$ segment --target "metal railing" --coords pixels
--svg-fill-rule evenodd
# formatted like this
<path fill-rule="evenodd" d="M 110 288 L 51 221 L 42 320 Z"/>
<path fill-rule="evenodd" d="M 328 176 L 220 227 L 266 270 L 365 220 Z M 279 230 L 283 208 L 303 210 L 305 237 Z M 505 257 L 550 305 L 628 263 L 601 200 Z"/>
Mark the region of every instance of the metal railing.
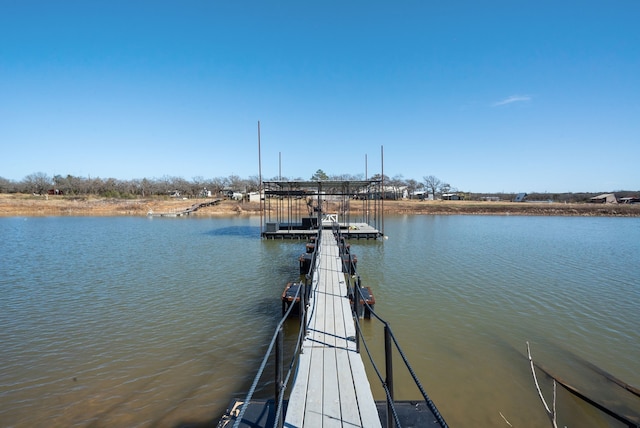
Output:
<path fill-rule="evenodd" d="M 384 370 L 385 376 L 383 377 L 380 369 L 374 360 L 369 346 L 363 338 L 359 315 L 354 317 L 356 328 L 356 347 L 359 353 L 361 348 L 360 343 L 363 343 L 367 355 L 378 378 L 385 392 L 387 403 L 387 427 L 401 427 L 395 404 L 393 383 L 394 373 L 392 357 L 394 348 L 399 354 L 405 366 L 414 382 L 421 394 L 427 406 L 432 413 L 441 427 L 446 427 L 448 426 L 444 419 L 431 399 L 430 399 L 407 358 L 392 330 L 390 324 L 375 313 L 374 309 L 370 307 L 362 293 L 362 288 L 360 285 L 360 277 L 357 276 L 354 287 L 354 313 L 357 313 L 359 302 L 361 297 L 370 312 L 372 320 L 376 320 L 382 323 L 384 330 Z"/>
<path fill-rule="evenodd" d="M 385 392 L 387 404 L 387 427 L 401 427 L 394 399 L 393 378 L 393 364 L 392 357 L 394 346 L 402 359 L 405 366 L 420 392 L 427 406 L 434 416 L 441 427 L 449 427 L 433 402 L 427 394 L 393 332 L 389 323 L 376 314 L 373 308 L 367 303 L 367 299 L 362 292 L 361 279 L 357 271 L 351 252 L 345 247 L 348 257 L 343 263 L 349 263 L 342 270 L 346 272 L 356 272 L 349 276 L 349 295 L 352 295 L 354 319 L 356 328 L 356 352 L 361 353 L 361 341 L 364 346 L 370 362 Z M 360 303 L 361 299 L 364 306 L 363 311 L 367 310 L 372 320 L 377 320 L 383 324 L 384 332 L 384 379 L 378 366 L 374 360 L 370 349 L 363 337 L 360 322 Z M 342 242 L 342 237 L 338 228 L 335 232 L 338 242 Z"/>
<path fill-rule="evenodd" d="M 233 427 L 239 428 L 245 413 L 250 404 L 258 384 L 273 353 L 275 360 L 275 402 L 276 408 L 273 426 L 282 428 L 284 413 L 283 409 L 285 392 L 292 379 L 293 370 L 302 348 L 303 340 L 307 333 L 308 315 L 308 305 L 312 287 L 313 273 L 315 269 L 320 246 L 320 233 L 316 239 L 316 244 L 313 252 L 309 270 L 305 276 L 305 281 L 301 283 L 293 297 L 294 302 L 298 300 L 300 326 L 294 351 L 285 376 L 284 371 L 284 335 L 283 328 L 284 324 L 291 315 L 296 305 L 291 304 L 280 320 L 276 328 L 258 371 L 236 417 Z"/>

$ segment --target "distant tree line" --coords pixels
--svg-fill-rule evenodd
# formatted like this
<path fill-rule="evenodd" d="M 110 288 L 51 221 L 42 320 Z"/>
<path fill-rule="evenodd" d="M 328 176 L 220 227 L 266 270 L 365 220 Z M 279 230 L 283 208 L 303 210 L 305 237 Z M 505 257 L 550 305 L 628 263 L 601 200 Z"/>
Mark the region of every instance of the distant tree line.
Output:
<path fill-rule="evenodd" d="M 53 191 L 57 194 L 73 196 L 90 195 L 117 198 L 131 198 L 161 196 L 177 194 L 187 197 L 194 197 L 205 196 L 210 192 L 214 197 L 230 190 L 246 192 L 257 191 L 259 187 L 259 180 L 257 176 L 244 179 L 235 175 L 209 179 L 198 177 L 188 180 L 178 177 L 165 176 L 160 178 L 123 180 L 113 178 L 83 177 L 68 175 L 64 176 L 60 175 L 50 176 L 44 173 L 38 172 L 29 175 L 17 182 L 0 177 L 0 193 L 9 193 L 46 194 Z"/>
<path fill-rule="evenodd" d="M 210 194 L 215 198 L 230 191 L 241 192 L 259 191 L 260 181 L 258 176 L 243 178 L 236 175 L 206 179 L 202 177 L 194 177 L 190 181 L 180 177 L 164 176 L 160 178 L 123 180 L 108 178 L 51 175 L 41 172 L 37 172 L 28 175 L 18 182 L 0 177 L 0 193 L 20 193 L 40 195 L 50 193 L 72 196 L 96 195 L 101 197 L 124 198 L 135 198 L 173 195 L 178 194 L 185 197 L 201 197 Z M 406 179 L 401 175 L 391 176 L 376 174 L 368 178 L 372 180 L 383 180 L 386 191 L 385 198 L 400 199 L 404 197 L 415 198 L 420 194 L 432 195 L 436 200 L 444 194 L 455 193 L 465 200 L 476 200 L 497 199 L 505 201 L 513 200 L 517 196 L 513 193 L 482 193 L 462 192 L 445 181 L 433 175 L 425 175 L 421 182 L 414 179 Z M 526 196 L 528 201 L 585 202 L 600 193 L 567 193 L 530 193 Z M 339 174 L 335 175 L 325 173 L 322 169 L 318 169 L 310 178 L 272 177 L 264 181 L 290 180 L 295 181 L 314 181 L 331 180 L 335 181 L 364 180 L 364 175 Z M 637 196 L 640 191 L 615 191 L 617 197 Z"/>

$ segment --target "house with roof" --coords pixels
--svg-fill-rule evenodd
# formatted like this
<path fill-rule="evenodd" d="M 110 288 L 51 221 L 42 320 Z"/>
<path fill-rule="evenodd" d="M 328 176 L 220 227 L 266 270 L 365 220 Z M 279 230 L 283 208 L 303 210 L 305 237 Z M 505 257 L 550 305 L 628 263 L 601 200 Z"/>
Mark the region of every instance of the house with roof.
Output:
<path fill-rule="evenodd" d="M 590 198 L 590 202 L 593 203 L 609 203 L 613 204 L 618 203 L 618 201 L 614 193 L 605 193 L 607 194 L 603 194 Z"/>

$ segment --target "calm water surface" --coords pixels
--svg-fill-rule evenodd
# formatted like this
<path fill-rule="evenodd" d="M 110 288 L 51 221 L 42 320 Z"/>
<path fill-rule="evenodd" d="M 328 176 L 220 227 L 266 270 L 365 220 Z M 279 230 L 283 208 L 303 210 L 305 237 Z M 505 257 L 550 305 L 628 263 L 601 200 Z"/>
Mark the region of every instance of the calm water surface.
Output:
<path fill-rule="evenodd" d="M 280 315 L 279 297 L 286 281 L 298 278 L 297 256 L 305 250 L 303 242 L 260 241 L 258 218 L 179 218 L 175 219 L 58 217 L 54 218 L 0 218 L 0 353 L 0 426 L 177 426 L 183 423 L 215 422 L 232 397 L 245 395 Z M 547 426 L 547 421 L 534 388 L 525 354 L 529 340 L 535 359 L 581 389 L 626 407 L 628 414 L 640 414 L 640 405 L 594 374 L 585 359 L 635 386 L 640 386 L 640 330 L 637 323 L 640 306 L 640 219 L 608 218 L 437 216 L 399 216 L 385 218 L 386 241 L 352 241 L 364 285 L 372 286 L 377 299 L 376 311 L 390 322 L 424 386 L 451 426 L 507 426 L 502 416 L 515 426 Z M 617 426 L 559 390 L 558 407 L 561 423 L 571 426 Z M 381 354 L 381 325 L 374 322 L 363 323 L 375 356 Z M 396 376 L 396 396 L 407 399 L 418 397 L 415 390 L 400 372 Z M 376 399 L 384 396 L 370 373 Z M 551 385 L 541 378 L 542 387 L 550 397 Z"/>

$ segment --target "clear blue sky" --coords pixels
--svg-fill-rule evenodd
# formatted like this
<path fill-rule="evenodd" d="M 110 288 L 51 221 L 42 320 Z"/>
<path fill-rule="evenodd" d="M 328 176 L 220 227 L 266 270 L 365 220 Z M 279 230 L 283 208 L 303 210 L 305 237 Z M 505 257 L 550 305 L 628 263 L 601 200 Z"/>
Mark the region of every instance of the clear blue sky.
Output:
<path fill-rule="evenodd" d="M 224 177 L 234 174 L 245 178 L 258 174 L 257 121 L 261 122 L 263 179 L 277 177 L 280 152 L 283 177 L 308 179 L 319 168 L 330 174 L 364 174 L 366 156 L 369 176 L 380 172 L 381 149 L 384 145 L 384 174 L 419 180 L 432 174 L 464 192 L 540 192 L 640 190 L 640 4 L 639 0 L 585 1 L 302 1 L 230 1 L 0 0 L 0 176 L 17 181 L 34 172 L 119 179 L 176 177 Z"/>

